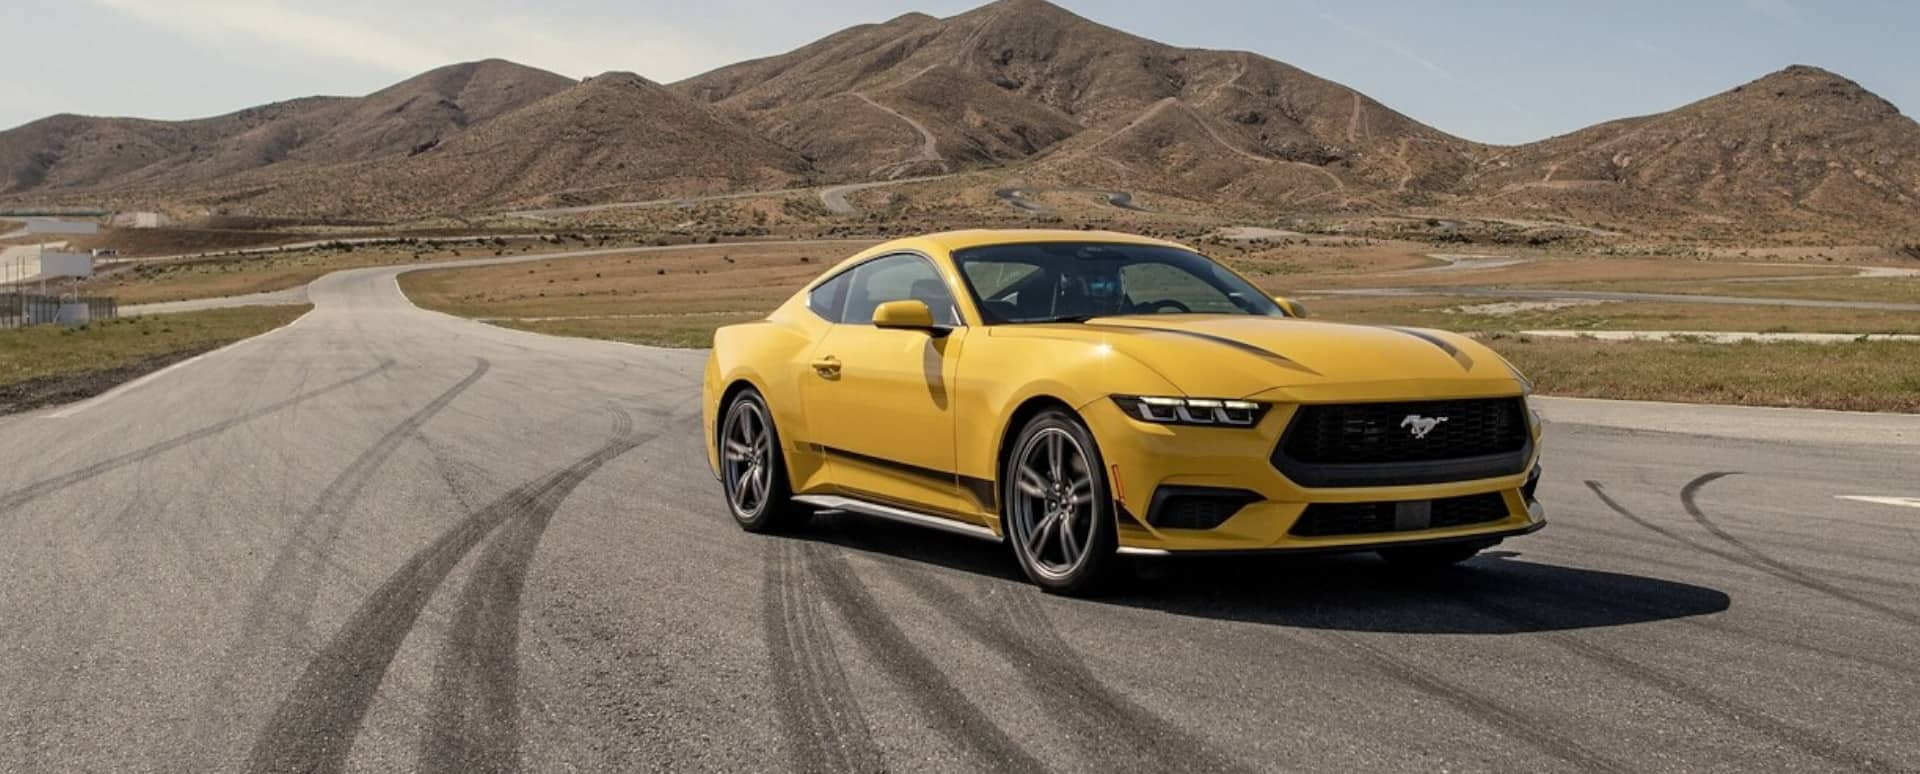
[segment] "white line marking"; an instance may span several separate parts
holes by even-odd
[[[1877,504],[1916,508],[1920,508],[1920,497],[1857,496],[1835,496],[1838,499]]]
[[[45,416],[46,419],[65,419],[92,407],[106,402],[124,393],[132,391],[173,371],[187,366],[203,359],[267,337],[292,327],[311,315],[314,310],[310,309],[293,321],[271,330],[183,360],[119,386],[93,398],[69,405]]]

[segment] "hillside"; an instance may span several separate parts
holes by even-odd
[[[993,205],[998,188],[1123,190],[1178,210],[1256,216],[1308,213],[1403,213],[1596,222],[1633,231],[1920,239],[1920,126],[1884,100],[1834,73],[1799,65],[1665,113],[1617,120],[1526,145],[1494,147],[1447,135],[1338,83],[1253,53],[1173,47],[1093,22],[1043,0],[1002,0],[944,19],[916,13],[844,30],[784,54],[738,63],[665,86],[622,72],[582,81],[492,59],[439,68],[362,97],[308,97],[186,122],[58,115],[0,133],[0,201],[7,204],[169,208],[187,214],[386,219],[730,193],[833,182],[883,181],[976,171],[916,207]]]
[[[1002,0],[944,20],[916,14],[844,31],[787,54],[733,65],[674,84],[676,90],[740,117],[781,143],[802,150],[829,172],[855,177],[891,177],[911,162],[916,171],[958,170],[1010,164],[1052,155],[1039,172],[1048,177],[1089,182],[1099,178],[1203,198],[1252,194],[1268,201],[1347,197],[1446,188],[1466,172],[1473,145],[1415,122],[1344,86],[1253,54],[1175,48],[1094,23],[1043,0]],[[1214,171],[1192,171],[1186,162],[1206,156]]]
[[[572,86],[572,79],[498,59],[441,67],[361,98],[317,97],[272,104],[213,118],[173,122],[60,115],[0,134],[0,193],[59,192],[113,188],[174,188],[279,166],[329,165],[413,153],[429,149],[465,130]]]
[[[396,157],[303,170],[291,176],[273,171],[238,176],[187,196],[188,200],[295,216],[343,216],[360,213],[406,216],[491,208],[678,196],[786,186],[810,172],[806,160],[740,126],[717,118],[703,107],[637,75],[608,72],[472,128],[434,146]]]
[[[1793,66],[1731,90],[1664,113],[1614,121],[1498,153],[1467,183],[1474,205],[1487,210],[1527,211],[1580,220],[1607,219],[1647,223],[1710,225],[1738,221],[1776,231],[1846,222],[1870,229],[1920,233],[1920,124],[1852,81],[1815,67]]]

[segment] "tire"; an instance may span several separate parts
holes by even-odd
[[[751,533],[768,533],[799,526],[806,516],[791,498],[791,491],[778,434],[765,401],[756,390],[749,388],[735,396],[725,409],[722,422],[716,431],[720,457],[721,482],[730,514],[741,528]]]
[[[1468,541],[1433,545],[1378,550],[1382,559],[1397,568],[1412,570],[1436,570],[1448,568],[1469,560],[1484,550],[1495,545],[1499,542]]]
[[[1030,420],[1021,430],[1003,465],[1001,508],[1003,530],[1025,575],[1047,593],[1086,597],[1105,589],[1112,581],[1120,564],[1117,554],[1117,525],[1103,462],[1092,435],[1074,415],[1051,408]]]

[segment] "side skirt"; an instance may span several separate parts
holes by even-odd
[[[846,511],[934,529],[993,542],[1001,542],[1001,538],[989,528],[901,508],[838,495],[802,495],[793,497],[794,501],[820,508]]]

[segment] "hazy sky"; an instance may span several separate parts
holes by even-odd
[[[1434,2],[1371,0],[1180,0],[1166,3],[1065,0],[1060,4],[1102,23],[1177,45],[1252,50],[1352,86],[1423,122],[1471,139],[1501,143],[1526,142],[1613,118],[1666,110],[1794,63],[1815,64],[1854,79],[1912,114],[1920,105],[1920,3],[1907,0],[1734,0]],[[297,96],[366,93],[440,64],[498,56],[576,77],[617,69],[668,82],[737,60],[780,53],[852,24],[881,21],[913,9],[946,17],[979,3],[962,0],[815,0],[775,3],[734,0],[331,0],[11,0],[5,42],[0,47],[0,128],[59,112],[168,118],[199,117]]]

